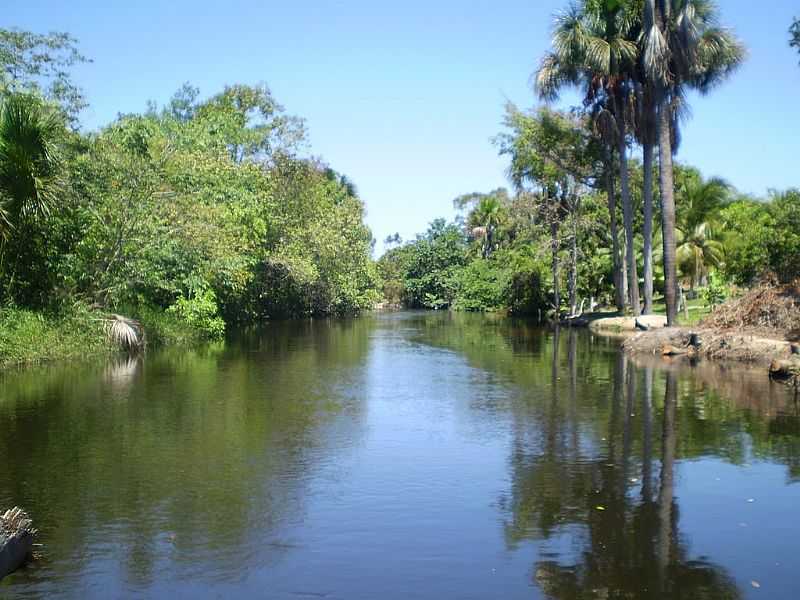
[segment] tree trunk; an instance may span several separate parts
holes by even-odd
[[[653,281],[652,246],[653,214],[653,144],[646,141],[643,146],[643,233],[644,244],[643,251],[644,305],[643,314],[652,314],[653,304]]]
[[[645,504],[649,504],[652,499],[652,428],[653,412],[652,399],[653,377],[653,368],[649,366],[645,368],[645,390],[643,399],[642,434],[643,432],[642,449],[642,499]]]
[[[675,228],[676,219],[675,211],[673,173],[670,107],[664,100],[663,91],[659,96],[658,134],[659,142],[659,180],[661,196],[663,254],[663,262],[667,326],[675,326],[677,319],[677,284],[676,261]]]
[[[577,274],[578,252],[577,239],[578,235],[577,216],[574,211],[571,218],[572,231],[570,249],[570,267],[568,279],[568,289],[570,309],[570,316],[575,316],[577,308]]]
[[[627,160],[626,130],[623,112],[624,108],[620,105],[620,114],[617,119],[619,132],[618,150],[620,163],[620,179],[621,197],[623,209],[623,217],[626,239],[626,256],[628,295],[634,316],[640,315],[641,309],[639,299],[638,276],[634,245],[633,224],[633,209],[629,186],[629,178]]]
[[[559,266],[559,260],[558,253],[559,249],[558,236],[558,232],[559,226],[557,221],[554,217],[551,223],[551,243],[552,261],[553,283],[553,301],[557,320],[559,318],[560,310]]]
[[[661,477],[658,501],[658,517],[659,529],[658,533],[657,560],[660,583],[662,592],[668,592],[668,568],[671,561],[672,534],[673,506],[674,466],[676,447],[676,422],[677,380],[674,372],[667,371],[663,415]]]
[[[614,283],[615,301],[616,308],[620,312],[624,310],[625,302],[625,296],[623,282],[623,271],[620,260],[618,229],[616,209],[616,201],[615,184],[613,174],[613,157],[610,145],[605,145],[605,158],[607,197],[610,220],[610,229],[612,245],[612,262]]]

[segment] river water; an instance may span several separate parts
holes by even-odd
[[[284,598],[289,599],[800,598],[800,416],[792,392],[754,369],[627,360],[615,342],[580,331],[554,331],[523,321],[462,314],[404,312],[344,320],[281,322],[198,351],[155,350],[142,359],[48,365],[0,374],[0,507],[18,504],[28,509],[40,531],[39,559],[0,583],[0,598]]]

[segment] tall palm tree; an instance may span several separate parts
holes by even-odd
[[[0,236],[7,237],[19,219],[36,214],[46,214],[53,202],[58,189],[59,161],[56,141],[64,128],[54,111],[49,111],[36,96],[15,93],[7,95],[0,100]]]
[[[636,73],[636,109],[635,132],[637,140],[642,145],[643,165],[643,225],[642,229],[643,243],[643,293],[644,297],[643,314],[651,314],[653,307],[653,294],[654,290],[653,279],[653,183],[654,150],[657,144],[657,132],[656,113],[654,108],[655,92],[653,86],[647,79],[640,63]]]
[[[535,84],[540,96],[547,101],[556,99],[561,88],[574,85],[584,92],[586,106],[600,107],[613,117],[619,169],[620,190],[626,239],[626,259],[628,275],[628,293],[635,315],[640,311],[637,267],[634,253],[633,214],[629,184],[627,157],[628,127],[633,106],[634,92],[631,76],[635,68],[638,54],[636,43],[637,13],[634,2],[623,0],[584,0],[579,4],[575,4],[565,13],[557,17],[552,38],[552,50],[545,55],[535,76]],[[614,205],[610,194],[609,205]]]
[[[668,326],[674,325],[677,318],[677,284],[675,230],[675,206],[672,155],[673,143],[679,132],[677,117],[688,87],[705,94],[727,78],[744,59],[745,51],[741,43],[729,32],[718,25],[718,10],[711,0],[645,0],[642,42],[642,68],[655,93],[654,108],[657,112],[657,133],[659,149],[659,181],[661,194],[663,255]]]

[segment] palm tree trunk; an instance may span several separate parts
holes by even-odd
[[[628,178],[627,151],[624,115],[619,115],[618,120],[619,136],[618,149],[620,164],[620,179],[621,197],[623,209],[623,217],[626,239],[626,253],[628,294],[634,316],[638,316],[641,311],[639,299],[638,276],[634,245],[633,226],[633,211]]]
[[[613,174],[613,159],[611,146],[607,144],[605,147],[605,162],[607,197],[610,220],[610,228],[612,247],[612,262],[615,298],[615,304],[618,311],[624,311],[625,299],[623,281],[623,270],[620,262],[619,239],[617,219],[615,184]]]
[[[560,304],[559,271],[559,262],[558,251],[559,251],[558,232],[559,226],[555,216],[551,222],[551,242],[552,262],[553,284],[553,301],[555,309],[555,315],[557,320],[559,318]]]
[[[644,245],[643,249],[644,305],[643,314],[651,314],[653,307],[653,274],[652,239],[653,217],[653,158],[654,150],[652,142],[644,142],[643,147],[643,230]]]
[[[677,382],[676,373],[667,371],[663,417],[661,478],[658,501],[658,518],[659,528],[658,533],[657,560],[661,591],[668,592],[668,579],[667,572],[671,560],[672,534],[673,507],[674,464],[676,448],[676,420]]]
[[[677,318],[677,284],[676,261],[675,228],[676,219],[675,210],[672,152],[670,106],[665,102],[663,91],[660,91],[658,101],[659,110],[658,121],[659,159],[659,179],[661,198],[663,254],[663,259],[667,321],[667,326],[675,326]]]

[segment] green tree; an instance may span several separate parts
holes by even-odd
[[[718,25],[719,18],[716,6],[708,0],[645,0],[640,52],[642,69],[654,92],[653,110],[658,113],[659,178],[661,197],[663,257],[668,325],[674,325],[677,317],[677,289],[675,228],[676,224],[672,156],[679,132],[678,119],[685,104],[686,91],[690,88],[705,94],[724,80],[743,60],[745,53],[744,47],[730,32]]]
[[[602,171],[600,149],[590,134],[585,122],[578,117],[544,108],[532,113],[524,112],[509,103],[506,109],[505,125],[508,131],[495,138],[501,153],[510,156],[509,176],[517,189],[535,192],[538,220],[549,228],[553,292],[553,305],[558,313],[560,305],[560,250],[565,237],[569,247],[568,287],[570,314],[575,314],[577,307],[577,280],[580,240],[584,227],[582,221],[582,200],[589,188],[598,185]],[[562,227],[566,223],[566,233]]]
[[[491,256],[492,252],[497,249],[498,237],[501,229],[506,223],[508,219],[507,208],[509,201],[508,192],[502,187],[487,194],[473,193],[460,196],[453,201],[455,207],[460,209],[471,207],[467,216],[467,226],[469,235],[481,241],[481,256],[487,259]]]
[[[57,194],[62,188],[62,162],[59,144],[64,132],[64,127],[57,114],[46,106],[36,97],[28,94],[12,93],[0,99],[0,277],[2,281],[2,295],[6,298],[12,296],[20,278],[25,279],[25,273],[19,273],[18,269],[24,269],[30,255],[38,255],[42,249],[41,239],[31,233],[31,226],[38,220],[48,215],[57,200]],[[34,260],[34,268],[41,270],[42,260]]]
[[[0,206],[2,221],[2,235],[7,238],[11,227],[21,218],[47,213],[54,202],[59,185],[60,161],[58,143],[63,127],[56,114],[45,107],[37,97],[27,94],[8,94],[0,100]]]
[[[707,222],[703,222],[693,228],[684,230],[678,228],[676,256],[679,268],[689,280],[691,290],[700,285],[704,285],[710,268],[717,268],[721,266],[724,258],[724,251],[722,243],[714,239],[711,226]]]
[[[605,137],[615,140],[619,169],[620,190],[626,239],[625,261],[627,268],[628,295],[635,314],[640,313],[637,264],[635,257],[633,230],[633,210],[629,185],[628,152],[628,128],[634,95],[631,77],[638,57],[636,43],[638,16],[635,3],[621,0],[584,0],[557,17],[552,39],[552,50],[546,54],[535,76],[536,86],[541,97],[547,100],[556,99],[560,89],[566,86],[576,86],[584,96],[586,103],[610,116],[611,126],[605,129],[614,133]]]
[[[792,23],[789,30],[790,37],[789,46],[797,49],[800,53],[800,19],[795,18]]]
[[[731,190],[730,185],[723,179],[716,177],[704,180],[698,172],[694,171],[689,173],[677,190],[677,214],[676,218],[677,226],[685,234],[704,224],[709,224],[714,222],[719,212],[728,202]]]
[[[68,34],[61,32],[52,32],[48,34],[38,34],[22,30],[0,28],[0,93],[17,92],[25,92],[39,95],[60,105],[72,124],[76,127],[78,114],[87,104],[82,92],[71,80],[69,72],[70,68],[77,64],[90,61],[77,50],[77,40]]]

